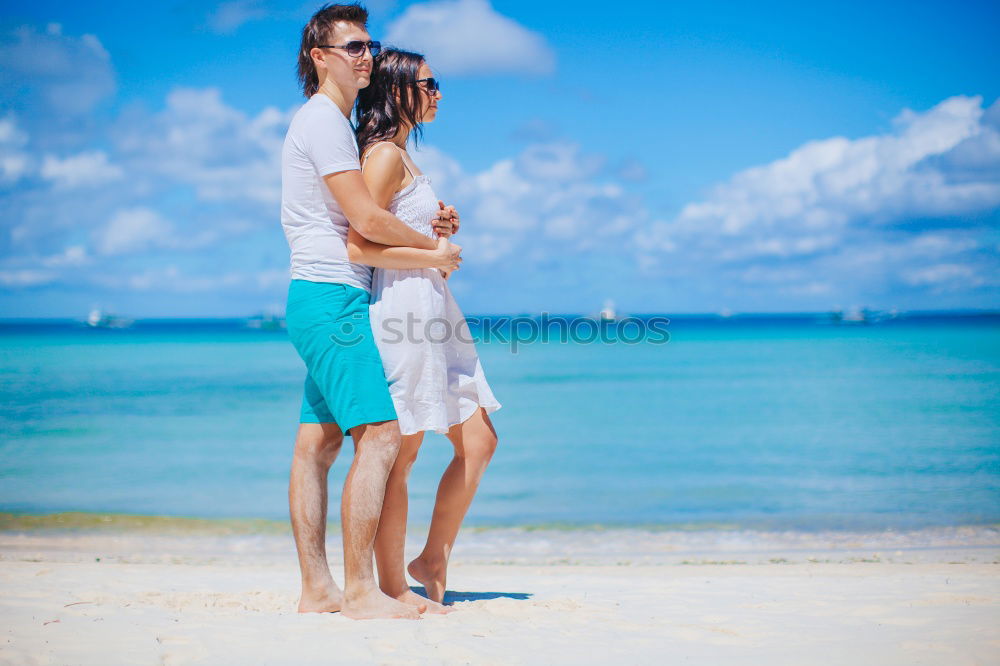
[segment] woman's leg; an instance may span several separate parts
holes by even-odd
[[[428,612],[441,612],[446,609],[412,592],[405,577],[404,566],[404,553],[408,507],[408,478],[423,438],[423,433],[403,436],[400,450],[388,479],[374,547],[380,589],[387,595],[405,603],[428,606]]]
[[[409,564],[408,571],[413,578],[423,583],[431,600],[442,603],[445,594],[447,565],[458,531],[475,494],[483,474],[497,446],[497,435],[486,412],[481,408],[463,423],[452,427],[447,434],[454,447],[455,455],[443,475],[438,488],[434,511],[427,542],[421,554]]]

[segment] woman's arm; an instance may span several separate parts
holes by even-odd
[[[395,194],[402,189],[406,175],[406,171],[400,150],[388,141],[376,146],[369,151],[361,165],[361,175],[374,202],[380,207],[387,210]]]

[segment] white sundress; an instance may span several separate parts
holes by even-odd
[[[465,318],[448,288],[448,283],[437,269],[390,269],[374,268],[371,290],[370,321],[396,411],[401,432],[407,435],[429,430],[444,434],[450,427],[465,421],[481,407],[489,414],[501,407],[488,385]],[[427,175],[419,174],[391,200],[388,210],[410,227],[430,237],[435,238],[431,222],[439,209],[438,200]]]

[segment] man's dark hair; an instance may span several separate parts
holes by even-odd
[[[329,44],[334,36],[334,24],[341,21],[355,23],[366,28],[369,13],[361,4],[354,4],[327,4],[315,13],[303,29],[298,57],[298,78],[305,97],[310,97],[318,91],[319,83],[317,71],[310,55],[311,49],[322,44]]]

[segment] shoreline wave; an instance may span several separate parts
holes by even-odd
[[[66,511],[42,513],[22,512],[0,512],[0,532],[26,532],[60,530],[114,532],[138,532],[221,536],[234,535],[291,535],[290,520],[250,517],[214,517],[107,512]],[[676,523],[578,523],[556,522],[516,524],[472,524],[462,527],[465,534],[530,533],[622,533],[669,534],[730,533],[825,535],[850,534],[912,534],[956,531],[995,532],[1000,542],[1000,521],[954,523],[905,527],[888,525],[877,527],[857,525],[832,528],[825,526],[811,528],[777,524],[741,524],[733,522],[704,521]],[[339,521],[328,521],[328,533],[340,533]],[[411,525],[410,532],[426,533],[428,525]]]

